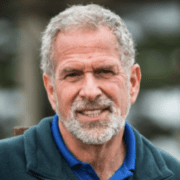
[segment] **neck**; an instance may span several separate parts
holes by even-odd
[[[68,132],[61,122],[59,122],[59,125],[63,139],[67,147],[74,156],[80,161],[90,163],[98,175],[101,179],[109,179],[114,173],[122,164],[124,160],[126,154],[125,145],[123,138],[124,128],[116,135],[112,137],[112,139],[103,144],[99,145],[87,144],[84,143],[80,140],[76,138],[70,133]]]

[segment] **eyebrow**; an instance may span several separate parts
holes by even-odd
[[[96,68],[100,68],[111,69],[115,67],[114,63],[113,65],[101,65],[96,67]]]
[[[97,66],[93,69],[98,70],[104,69],[107,70],[117,70],[118,69],[116,65],[114,64],[112,65],[103,65]]]
[[[106,64],[108,65],[100,64],[102,65],[97,65],[93,67],[94,72],[95,71],[104,69],[113,70],[117,70],[117,66],[114,64]],[[60,72],[60,76],[61,75],[67,74],[73,72],[79,72],[84,70],[82,68],[78,68],[77,66],[77,68],[73,67],[66,67]]]

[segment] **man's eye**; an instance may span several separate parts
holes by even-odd
[[[77,73],[73,73],[66,75],[66,77],[74,77],[78,75]]]
[[[80,72],[74,72],[67,74],[65,77],[66,80],[71,81],[75,81],[79,79],[81,77],[82,73]]]
[[[98,69],[97,74],[112,74],[114,73],[110,70],[106,70],[102,69],[104,70],[99,70]]]
[[[102,70],[102,73],[109,74],[107,73],[112,73],[112,71],[108,70]]]
[[[114,75],[113,71],[104,69],[96,71],[96,74],[101,77],[105,78],[109,78]]]

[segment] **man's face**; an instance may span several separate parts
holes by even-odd
[[[117,134],[124,126],[125,118],[130,107],[130,103],[129,83],[125,71],[121,65],[119,58],[119,54],[116,49],[117,40],[110,30],[104,27],[103,27],[96,31],[86,30],[76,30],[65,33],[59,33],[55,42],[55,61],[56,67],[54,77],[54,90],[52,90],[50,79],[46,81],[47,78],[44,78],[46,89],[47,90],[50,102],[54,110],[58,113],[60,120],[60,124],[69,132],[79,139],[86,143],[93,144],[101,144],[111,139],[113,135]]]

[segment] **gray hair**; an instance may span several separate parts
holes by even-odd
[[[42,59],[41,60],[41,70],[52,78],[54,75],[55,66],[54,55],[54,42],[59,32],[65,32],[72,29],[77,28],[86,28],[94,30],[98,29],[103,26],[108,27],[116,37],[118,43],[117,48],[120,55],[120,60],[122,65],[126,71],[134,64],[135,58],[135,51],[132,39],[129,32],[128,32],[127,28],[120,17],[111,11],[102,7],[94,4],[90,4],[85,6],[81,5],[74,5],[68,8],[53,18],[51,20],[43,34],[42,40],[41,55]]]

